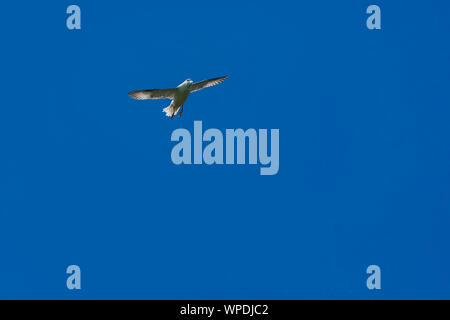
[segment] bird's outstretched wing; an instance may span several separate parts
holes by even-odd
[[[172,99],[174,98],[176,91],[176,89],[172,88],[170,89],[160,89],[142,90],[134,91],[129,93],[128,95],[133,98],[138,100],[155,99],[166,99],[164,98]]]
[[[195,92],[208,87],[214,86],[221,83],[230,76],[223,76],[225,77],[221,77],[205,80],[193,84],[190,90],[190,92]]]

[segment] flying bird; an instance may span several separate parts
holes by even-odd
[[[175,88],[165,89],[159,89],[141,90],[130,92],[129,95],[131,97],[138,100],[157,99],[170,99],[172,100],[169,106],[163,109],[167,116],[172,120],[174,116],[178,113],[179,117],[181,117],[183,110],[183,106],[186,100],[190,93],[198,91],[205,88],[214,86],[221,83],[230,76],[225,76],[216,78],[205,80],[195,83],[191,79],[187,79]]]

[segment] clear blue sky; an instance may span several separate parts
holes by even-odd
[[[450,120],[449,84],[450,80],[449,3],[445,1],[133,1],[76,1],[3,2],[2,6],[0,141],[0,298],[270,299],[347,298],[449,298]],[[193,127],[194,120],[202,120],[204,128],[280,128],[280,171],[276,176],[259,176],[259,166],[174,166],[170,159],[172,130]],[[175,86],[187,78],[197,80],[230,74],[228,81],[188,98],[182,118],[170,122],[161,111],[168,101],[135,101],[126,96],[130,90]],[[66,27],[66,6],[77,3],[82,9],[82,30],[69,32]],[[77,263],[82,269],[82,291],[66,290],[66,266]],[[370,31],[365,27],[366,7],[378,3],[382,12],[382,30]],[[373,263],[382,267],[382,291],[367,290],[365,269]]]

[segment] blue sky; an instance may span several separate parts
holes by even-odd
[[[450,119],[448,86],[450,81],[449,4],[443,1],[281,1],[273,2],[213,1],[164,2],[131,0],[121,3],[102,1],[4,3],[0,26],[3,31],[0,124],[0,256],[0,298],[124,299],[390,299],[449,298],[449,258],[450,160]],[[276,176],[259,176],[259,165],[175,166],[171,161],[171,133],[178,128],[193,130],[193,122],[201,119],[204,128],[280,129],[280,170]],[[197,80],[229,74],[225,83],[188,97],[182,119],[168,120],[161,111],[169,101],[134,101],[126,93],[136,89],[174,87],[187,78]],[[82,269],[82,291],[66,290],[66,266],[77,263]],[[66,28],[66,7],[72,3],[82,7],[82,30],[70,31]],[[382,267],[382,291],[367,290],[365,269],[373,263]],[[365,9],[373,3],[382,7],[382,30],[367,30]]]

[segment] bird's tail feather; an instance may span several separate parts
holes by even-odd
[[[162,110],[164,111],[162,112],[165,112],[166,116],[171,117],[173,113],[171,106],[170,105]]]
[[[177,114],[179,110],[179,108],[176,109],[176,111],[171,103],[170,105],[163,109],[163,112],[165,112],[166,116],[171,117],[172,117],[172,116]]]

